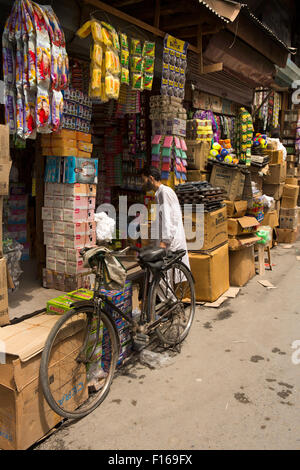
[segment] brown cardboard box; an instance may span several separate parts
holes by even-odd
[[[287,244],[293,243],[297,240],[298,234],[298,230],[296,229],[292,230],[292,229],[275,228],[276,232],[277,240],[278,243],[289,243]]]
[[[88,142],[86,143],[91,143],[92,139],[92,135],[91,134],[83,133],[85,132],[76,131],[76,139],[79,141]]]
[[[285,229],[291,229],[293,230],[297,228],[298,222],[299,208],[297,207],[292,209],[281,208],[280,213],[280,219],[279,217],[280,223],[280,228]]]
[[[241,235],[245,233],[251,233],[256,232],[257,229],[260,224],[255,217],[245,216],[244,217],[233,219],[235,218],[229,218],[228,221],[228,233],[230,236]]]
[[[229,250],[233,251],[237,250],[254,245],[260,239],[257,235],[253,234],[248,234],[246,235],[242,235],[235,237],[229,237]]]
[[[12,161],[8,161],[6,162],[0,162],[0,195],[8,195],[9,193],[9,178]]]
[[[269,156],[271,165],[272,164],[280,164],[284,161],[283,158],[283,151],[281,150],[276,150],[276,148],[274,148],[269,148],[269,146],[273,146],[274,144],[274,147],[276,146],[276,143],[271,143],[269,144],[268,144],[268,148],[265,150],[265,153]]]
[[[188,170],[187,173],[187,180],[188,182],[199,181],[208,181],[209,177],[209,173],[205,171],[197,170]]]
[[[186,141],[187,145],[187,161],[189,169],[205,170],[210,149],[210,143],[208,142],[195,143],[194,141]]]
[[[0,364],[0,448],[8,450],[25,450],[37,441],[62,420],[48,405],[43,395],[39,378],[39,371],[41,355],[46,340],[53,326],[57,320],[56,316],[42,314],[31,318],[15,325],[11,325],[0,329],[0,341],[4,342],[6,353],[5,364]],[[78,354],[79,349],[82,345],[82,331],[79,323],[74,327],[66,329],[62,339],[56,346],[56,353],[57,361],[52,366],[53,387],[57,384],[57,398],[62,398],[71,395],[69,411],[74,409],[86,400],[88,392],[86,384],[86,371],[83,363],[78,370],[75,383],[74,379],[74,361],[69,359]],[[73,392],[76,386],[76,393]]]
[[[224,203],[226,204],[227,212],[227,217],[237,218],[242,217],[246,214],[248,202],[243,200],[239,201],[231,201],[225,200]]]
[[[264,218],[261,222],[261,225],[269,226],[273,228],[278,226],[279,224],[277,210],[270,210],[264,214]]]
[[[188,239],[189,234],[186,232],[187,241],[189,250],[198,251],[206,251],[211,250],[223,244],[228,241],[227,219],[227,215],[226,206],[215,211],[209,212],[204,212],[204,240],[199,238],[198,246],[196,246],[196,238]],[[192,224],[193,232],[197,231],[196,230],[196,214],[192,214]],[[188,219],[189,215],[186,216]],[[186,218],[185,222],[188,220]]]
[[[4,197],[0,196],[0,257],[2,257],[3,251],[3,231],[2,227],[3,211],[3,198]]]
[[[293,185],[288,185],[286,184],[283,189],[283,193],[281,203],[281,207],[284,208],[293,208],[297,206],[297,202],[299,193],[299,186]]]
[[[254,247],[252,246],[235,251],[229,251],[229,256],[230,285],[239,287],[243,286],[251,279],[255,276],[255,270]]]
[[[243,195],[245,182],[245,176],[239,169],[234,167],[230,168],[226,166],[223,166],[214,164],[211,175],[210,182],[213,186],[218,187],[224,190],[226,194],[226,198],[231,201],[239,200],[243,199]]]
[[[269,184],[275,184],[284,183],[286,176],[286,162],[285,162],[281,164],[270,164],[269,167],[269,174],[265,175],[264,178],[264,183]]]
[[[296,178],[290,177],[286,177],[285,182],[285,184],[292,185],[298,185],[298,179]]]
[[[279,217],[280,212],[281,204],[280,200],[276,201],[275,202],[275,207],[278,217]]]
[[[9,125],[0,125],[0,163],[4,163],[9,161],[10,159],[10,150],[9,129]]]
[[[195,293],[197,301],[204,301],[213,302],[219,298],[222,294],[228,290],[229,286],[229,268],[228,243],[207,254],[193,253],[189,253],[189,259],[192,272],[195,279]]]
[[[6,325],[9,324],[8,301],[8,279],[7,272],[6,259],[4,258],[0,258],[0,326]]]
[[[276,201],[281,199],[283,191],[284,183],[279,183],[281,184],[263,184],[263,193],[274,198]]]

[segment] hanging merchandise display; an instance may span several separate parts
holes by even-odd
[[[251,162],[251,151],[253,136],[253,125],[252,118],[249,112],[243,107],[239,111],[238,117],[236,121],[236,135],[237,153],[240,163],[247,164],[245,165],[250,166]]]
[[[6,121],[10,127],[10,133],[14,134],[23,139],[27,138],[36,139],[36,132],[45,133],[56,132],[61,126],[61,122],[63,102],[63,97],[61,91],[68,87],[69,73],[69,67],[68,58],[65,47],[65,39],[57,17],[50,6],[39,5],[29,0],[16,0],[10,16],[6,22],[2,38],[3,70],[6,100],[5,104],[6,114]]]
[[[187,60],[187,53],[188,43],[177,39],[174,37],[167,34],[164,39],[163,60],[162,78],[161,87],[161,94],[173,97],[177,97],[183,100],[185,93],[185,88]]]

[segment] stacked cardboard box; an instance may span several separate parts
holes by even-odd
[[[279,201],[282,196],[284,184],[286,176],[286,163],[284,160],[280,163],[275,163],[269,164],[269,172],[264,176],[263,189],[263,193],[275,199],[275,201]]]
[[[80,251],[83,247],[96,245],[96,237],[94,217],[96,190],[96,185],[80,184],[68,184],[46,183],[44,205],[42,212],[44,239],[44,243],[46,246],[46,269],[61,274],[76,276],[88,273],[88,269],[83,267],[83,260],[80,255]],[[47,271],[45,274],[47,280]]]
[[[48,156],[48,155],[61,157],[66,156],[71,156],[85,158],[90,158],[93,150],[92,138],[91,134],[73,130],[62,129],[61,131],[49,134],[43,134],[41,142],[42,142],[42,154]]]
[[[229,249],[229,263],[230,285],[235,286],[244,286],[255,274],[254,244],[260,239],[255,234],[258,228],[259,224],[255,217],[244,216],[240,217],[232,217],[228,219]]]
[[[183,108],[181,99],[176,97],[163,96],[159,95],[150,96],[150,114],[149,116],[152,121],[152,135],[173,135],[185,137],[186,135],[186,121],[187,117],[186,110]]]
[[[0,326],[4,325],[9,323],[8,304],[8,275],[6,261],[3,257],[3,244],[2,240],[3,236],[2,222],[3,212],[3,196],[7,196],[9,193],[9,176],[11,165],[10,154],[9,131],[9,126],[0,125]]]
[[[295,185],[285,184],[283,190],[283,194],[281,202],[280,217],[280,226],[277,230],[277,238],[279,243],[292,243],[296,241],[298,234],[297,226],[298,224],[298,212],[297,205],[299,193],[299,186]]]
[[[39,370],[42,351],[46,340],[57,319],[56,315],[49,315],[41,314],[14,325],[10,325],[0,329],[0,342],[6,346],[5,364],[0,363],[0,448],[7,450],[23,450],[28,448],[44,436],[61,421],[62,417],[56,414],[49,406],[44,397],[39,377]],[[82,331],[75,330],[60,337],[59,342],[56,346],[57,360],[52,365],[52,386],[55,390],[56,385],[62,399],[68,395],[70,410],[77,409],[88,397],[87,376],[85,366],[76,364],[76,373],[74,369],[74,360],[82,346]],[[76,374],[76,380],[72,384],[69,379]]]

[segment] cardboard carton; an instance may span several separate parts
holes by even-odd
[[[0,257],[2,256],[3,250],[3,239],[2,226],[3,208],[3,198],[4,197],[0,196]]]
[[[281,150],[271,149],[267,149],[267,151],[266,152],[270,159],[270,163],[273,164],[279,164],[283,163],[283,151]],[[268,145],[269,147],[269,144]]]
[[[298,179],[296,178],[290,177],[286,177],[285,182],[285,184],[290,185],[297,186],[298,184]]]
[[[276,229],[277,242],[280,243],[289,243],[287,244],[293,243],[297,240],[298,236],[298,230],[296,229],[290,229],[276,228],[275,231]]]
[[[257,235],[253,234],[245,234],[247,235],[242,235],[234,237],[230,236],[228,241],[229,245],[229,250],[232,251],[239,250],[243,248],[252,246],[260,240],[260,239]]]
[[[226,207],[222,208],[212,212],[204,212],[204,239],[202,244],[202,240],[199,240],[199,247],[192,247],[193,251],[198,250],[204,251],[211,250],[225,243],[228,239],[227,220],[227,216]],[[196,228],[196,214],[192,214],[192,220],[193,232]],[[188,247],[189,249],[189,243],[195,242],[195,239],[189,240],[187,238]]]
[[[251,233],[256,232],[259,225],[260,225],[256,218],[252,217],[244,216],[244,217],[233,219],[235,218],[229,218],[228,221],[228,234],[232,236],[239,235],[241,235],[245,233]]]
[[[261,223],[261,225],[264,225],[269,226],[273,228],[278,226],[279,225],[278,214],[276,210],[271,210],[264,214],[264,218]]]
[[[3,161],[5,162],[0,161],[0,195],[8,195],[9,193],[9,179],[10,171],[12,163],[11,161]]]
[[[210,147],[210,143],[206,142],[198,143],[193,142],[195,141],[187,141],[187,160],[189,169],[200,170],[202,171],[205,170],[209,153]]]
[[[235,251],[229,251],[229,256],[230,285],[240,287],[245,285],[249,280],[255,276],[255,270],[254,247],[252,246]]]
[[[0,326],[9,324],[8,301],[8,277],[7,272],[6,259],[4,258],[0,258]]]
[[[283,208],[294,208],[297,206],[297,202],[299,194],[299,186],[294,185],[296,186],[286,184],[283,189],[283,193],[282,197],[281,206]]]
[[[83,141],[81,142],[91,143],[92,139],[92,136],[93,135],[78,131],[76,133],[76,137],[77,141]]]
[[[207,254],[193,253],[189,253],[189,258],[191,269],[195,279],[195,293],[197,301],[204,301],[213,302],[219,298],[222,294],[228,290],[229,286],[229,268],[228,243]]]
[[[247,210],[247,201],[231,201],[225,200],[224,203],[226,204],[227,212],[227,217],[230,218],[238,218],[242,217],[246,214]]]
[[[267,184],[279,184],[284,182],[286,177],[286,162],[285,162],[281,164],[270,164],[269,167],[269,174],[265,175],[264,178],[264,182]]]
[[[213,186],[218,187],[224,190],[226,194],[227,199],[231,201],[241,200],[243,195],[245,182],[245,175],[237,168],[230,168],[226,166],[217,165],[213,165],[210,182]]]
[[[281,199],[283,191],[284,183],[276,184],[268,184],[264,183],[263,186],[263,190],[264,194],[268,195],[268,196],[272,197],[277,201]]]
[[[90,153],[93,151],[93,145],[92,143],[88,143],[83,141],[78,141],[77,146],[78,150],[85,152]],[[80,156],[79,154],[78,156]]]
[[[9,125],[0,125],[0,163],[7,163],[10,159],[10,148],[9,129]]]
[[[5,344],[6,354],[6,364],[0,364],[0,448],[8,450],[23,450],[28,448],[41,438],[62,420],[48,405],[43,395],[39,378],[39,371],[41,355],[46,339],[57,320],[57,316],[43,314],[31,318],[15,325],[11,325],[0,329],[0,340]],[[70,325],[65,329],[65,333],[56,347],[57,362],[53,362],[50,372],[54,394],[57,399],[65,400],[66,397],[70,397],[68,408],[71,412],[87,399],[88,395],[85,365],[76,366],[76,373],[74,369],[76,356],[82,345],[83,328],[78,321],[77,324]]]
[[[54,139],[58,138],[65,139],[77,140],[77,135],[76,131],[72,130],[64,129],[59,130],[61,131],[56,132],[53,134],[52,139],[54,138]],[[83,140],[82,138],[81,140]]]

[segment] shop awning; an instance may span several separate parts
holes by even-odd
[[[300,81],[300,69],[289,57],[285,68],[276,67],[276,76],[275,81],[279,86],[292,88],[293,82]]]

